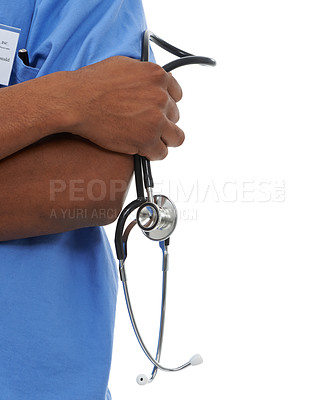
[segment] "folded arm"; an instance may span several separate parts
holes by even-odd
[[[69,134],[57,134],[42,140],[0,161],[0,240],[3,241],[62,232],[90,226],[105,225],[114,221],[120,211],[127,192],[133,169],[133,161],[132,156],[112,152],[101,148],[82,138]]]
[[[125,57],[112,57],[98,63],[70,72],[58,72],[0,90],[1,115],[0,134],[0,241],[8,240],[66,231],[83,227],[106,224],[114,221],[121,208],[133,170],[132,154],[140,154],[152,160],[163,159],[167,154],[169,146],[175,147],[181,145],[184,139],[184,133],[176,124],[180,118],[176,103],[182,98],[182,91],[177,81],[160,67],[152,63],[145,63]],[[71,132],[64,135],[58,132]]]

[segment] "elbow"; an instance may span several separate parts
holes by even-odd
[[[93,226],[103,226],[108,225],[116,221],[122,209],[127,194],[133,171],[133,158],[130,156],[102,151],[100,151],[98,162],[93,161],[87,164],[81,172],[80,179],[72,179],[73,174],[68,182],[56,185],[57,196],[58,201],[67,203],[69,207],[78,209],[77,217],[78,221],[82,220],[86,227]]]
[[[128,191],[133,173],[133,157],[128,155],[116,153],[104,152],[101,155],[107,157],[103,160],[99,159],[99,165],[95,167],[91,164],[87,174],[85,189],[85,200],[88,202],[93,221],[89,221],[91,225],[105,226],[115,222],[120,214],[122,210]]]
[[[75,189],[69,187],[61,193],[57,193],[57,198],[53,196],[54,201],[52,215],[54,215],[54,221],[61,220],[64,225],[65,230],[97,226],[103,226],[108,225],[116,221],[122,209],[128,190],[129,180],[110,180],[96,179],[90,179],[86,185],[84,180],[72,181],[76,183]]]
[[[121,212],[122,208],[122,203],[118,204],[113,203],[106,207],[105,206],[101,206],[97,208],[93,208],[91,212],[92,212],[92,218],[90,222],[90,225],[99,226],[106,226],[111,224],[115,222]]]

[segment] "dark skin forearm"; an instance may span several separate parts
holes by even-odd
[[[85,227],[103,225],[113,222],[119,213],[126,195],[133,169],[133,160],[131,156],[105,150],[84,139],[68,134],[57,134],[49,137],[24,149],[0,161],[0,241],[10,240],[35,236],[62,232]]]
[[[0,241],[60,232],[88,226],[108,224],[113,221],[121,207],[132,172],[132,155],[139,154],[153,160],[162,159],[168,154],[168,147],[180,146],[184,139],[184,133],[176,124],[180,118],[177,103],[182,98],[182,91],[177,81],[160,67],[150,62],[146,63],[126,57],[112,57],[95,64],[72,71],[57,72],[0,90],[1,117],[0,134]],[[71,132],[67,136],[50,141],[50,136],[59,132]],[[105,197],[99,200],[99,185],[106,193]],[[115,180],[123,187],[117,186],[113,188]]]
[[[145,63],[126,57],[112,57],[105,60],[78,70],[57,72],[5,88],[1,88],[0,93],[1,114],[0,135],[0,160],[54,133],[67,132],[83,137],[108,150],[125,154],[140,154],[152,160],[165,158],[168,151],[167,146],[180,146],[184,139],[184,133],[176,124],[179,119],[179,112],[176,104],[182,97],[181,89],[176,80],[154,63]]]

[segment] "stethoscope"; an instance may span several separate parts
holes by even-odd
[[[124,208],[119,217],[116,228],[115,237],[116,254],[119,261],[119,270],[127,307],[132,326],[140,346],[147,357],[154,366],[150,378],[142,374],[137,377],[137,384],[144,385],[153,381],[157,373],[158,369],[169,372],[179,371],[191,366],[200,365],[203,361],[199,354],[195,354],[187,363],[175,368],[166,368],[160,364],[164,331],[167,285],[167,274],[169,267],[169,255],[168,248],[171,235],[175,229],[177,221],[177,210],[173,202],[165,195],[153,195],[154,184],[151,171],[150,161],[144,157],[135,154],[134,159],[135,180],[137,195],[137,199],[133,201]],[[143,234],[150,239],[158,242],[163,254],[163,275],[161,308],[160,325],[156,356],[151,355],[144,343],[136,323],[130,299],[127,281],[125,265],[127,254],[127,243],[130,232],[137,224]],[[143,33],[141,61],[148,61],[150,48],[149,44],[150,40],[165,50],[181,58],[179,58],[163,66],[164,71],[169,72],[184,65],[197,64],[215,66],[216,62],[211,58],[195,56],[171,45],[147,30]],[[136,218],[125,227],[127,219],[137,209]],[[145,186],[146,196],[143,191]]]

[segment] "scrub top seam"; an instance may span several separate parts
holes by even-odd
[[[28,31],[27,34],[25,46],[27,45],[28,41],[31,28],[33,20],[35,15],[36,5],[36,0],[34,0],[34,7],[31,18]]]

